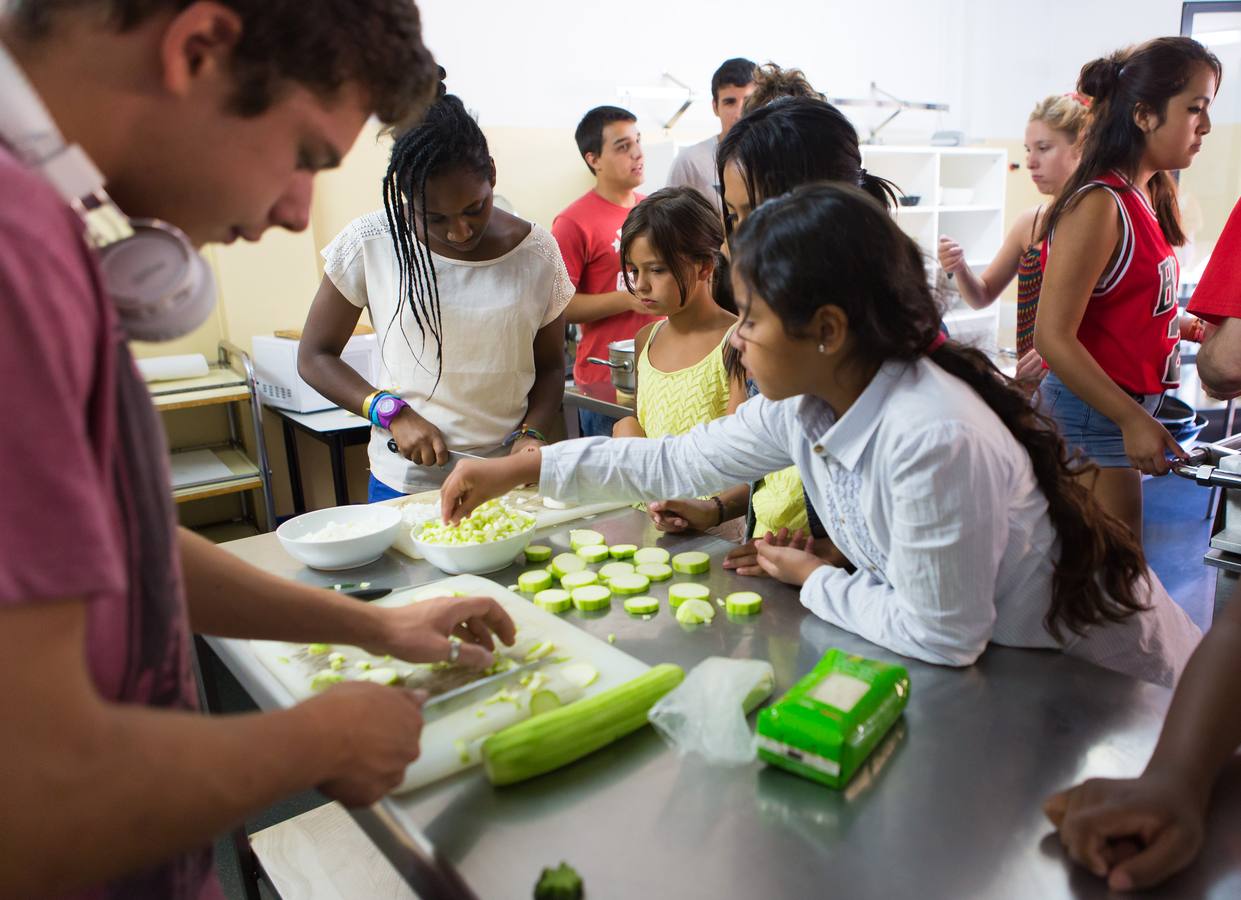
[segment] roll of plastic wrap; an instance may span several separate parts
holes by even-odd
[[[206,376],[209,371],[207,360],[202,354],[188,354],[145,358],[136,360],[139,371],[146,382],[154,382]]]

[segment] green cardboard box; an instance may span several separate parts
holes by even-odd
[[[757,723],[758,756],[766,762],[834,788],[842,789],[903,712],[909,698],[910,680],[905,667],[879,662],[831,648],[814,668],[790,689],[783,698],[760,712]]]

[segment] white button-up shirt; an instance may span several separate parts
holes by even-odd
[[[974,390],[924,357],[915,362],[887,362],[840,420],[822,399],[806,396],[775,402],[759,396],[744,403],[735,415],[703,424],[685,435],[656,441],[591,438],[543,447],[540,492],[569,501],[612,499],[648,500],[705,495],[796,464],[816,512],[856,572],[825,565],[815,570],[800,591],[802,604],[821,618],[903,655],[937,664],[972,665],[991,640],[1008,646],[1055,648],[1159,684],[1172,685],[1202,635],[1151,572],[1138,591],[1152,608],[1120,622],[1091,628],[1083,638],[1069,633],[1058,643],[1042,624],[1050,603],[1058,542],[1028,454]]]

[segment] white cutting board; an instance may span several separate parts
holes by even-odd
[[[528,488],[511,491],[503,497],[512,507],[534,514],[536,521],[536,529],[550,528],[590,516],[626,507],[629,503],[616,501],[570,506],[562,509],[545,507],[542,496],[534,490]],[[439,505],[440,499],[438,491],[427,491],[381,502],[386,505],[399,507],[410,503]],[[409,528],[402,528],[392,547],[410,557],[416,559],[422,558],[412,541]]]
[[[458,594],[491,596],[497,600],[513,618],[518,630],[516,648],[524,657],[524,649],[539,641],[549,641],[555,646],[541,670],[553,678],[559,667],[583,662],[597,669],[600,677],[583,691],[582,696],[589,696],[618,685],[647,671],[649,666],[576,627],[573,623],[536,607],[531,602],[489,580],[475,575],[459,575],[381,598],[373,603],[380,606],[400,606],[437,596]],[[430,720],[422,732],[420,758],[408,767],[404,782],[394,793],[412,790],[479,764],[478,734],[494,721],[498,729],[508,720],[495,716],[512,712],[512,704],[486,703],[500,687],[486,687],[451,704],[452,710]],[[255,655],[289,693],[291,701],[300,701],[315,695],[309,684],[312,676],[323,667],[327,655],[307,658],[304,645],[267,641],[251,641]],[[373,659],[363,650],[335,645],[331,650],[344,653],[349,661],[340,672],[348,678],[361,674],[353,665],[355,659]],[[463,736],[472,738],[463,748]],[[410,664],[395,664],[408,671]]]

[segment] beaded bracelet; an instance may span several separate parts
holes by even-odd
[[[503,446],[508,446],[523,437],[531,437],[545,444],[550,443],[545,435],[537,429],[523,423],[519,428],[510,434],[503,442]]]
[[[718,515],[717,527],[723,523],[725,516],[725,506],[720,496],[715,495],[710,498],[714,503],[717,509]]]

